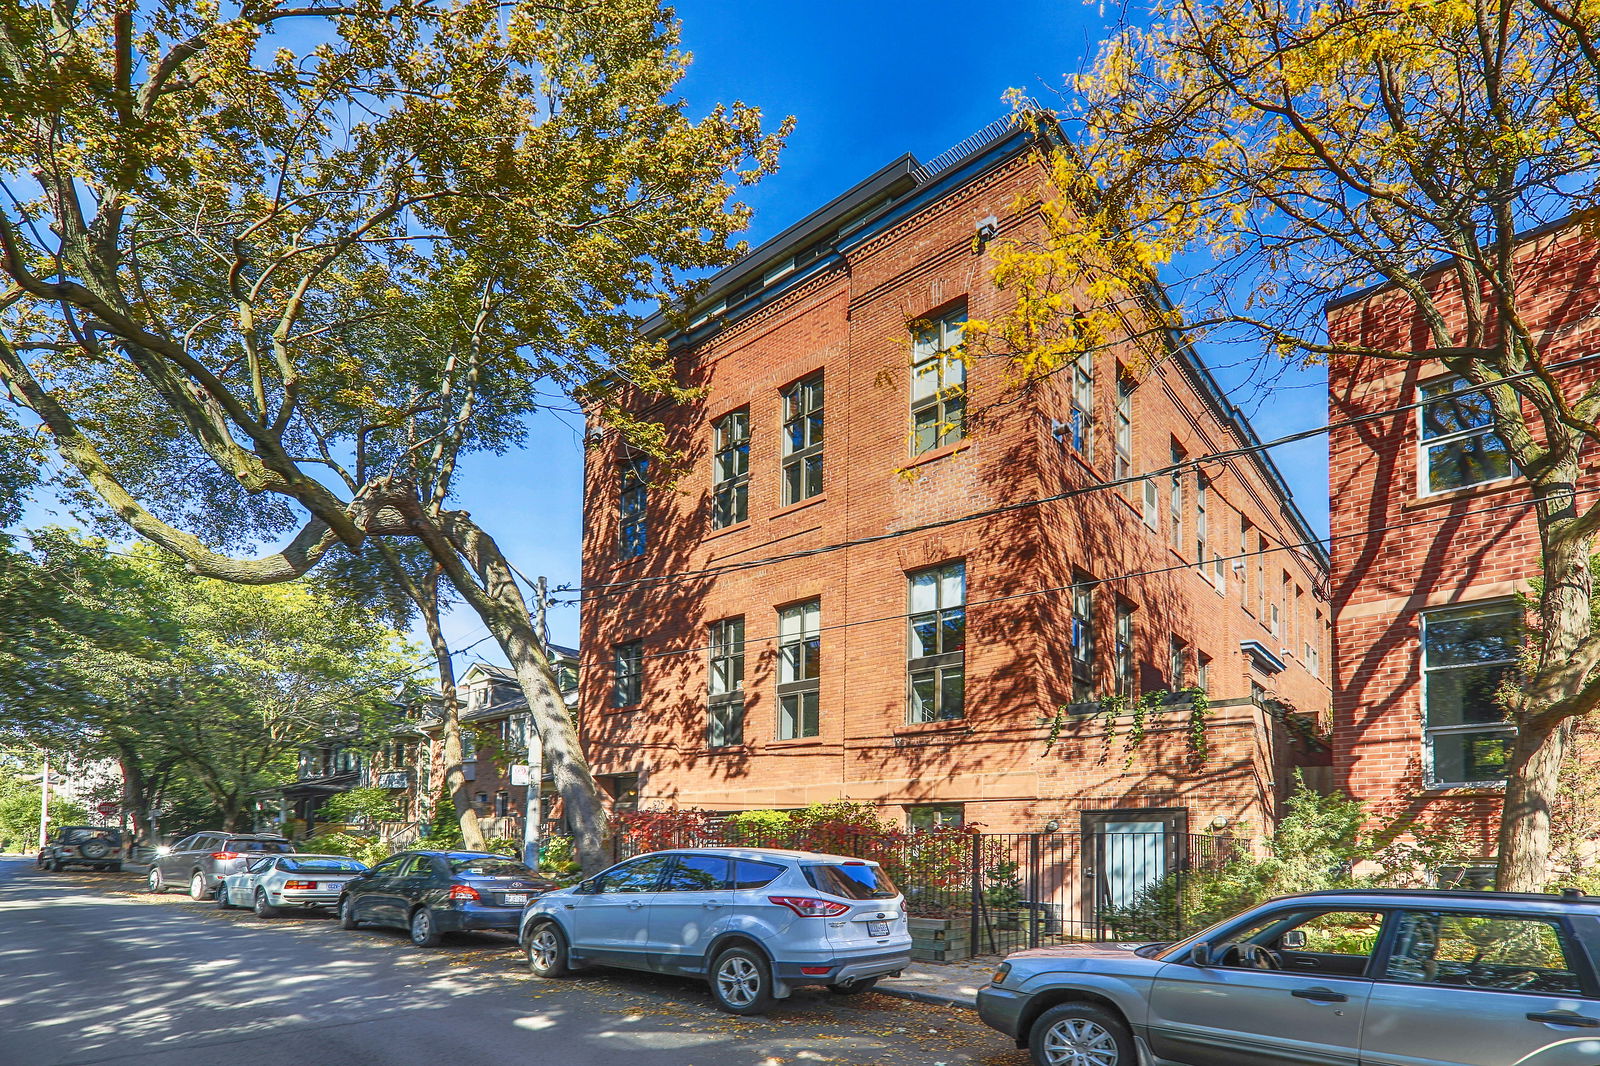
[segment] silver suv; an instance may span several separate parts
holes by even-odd
[[[575,886],[537,896],[524,909],[519,934],[535,976],[555,977],[589,963],[705,978],[719,1007],[734,1014],[758,1014],[802,984],[824,985],[843,995],[867,990],[882,976],[896,974],[909,964],[911,944],[902,896],[876,862],[826,854],[766,849],[712,848],[656,852],[629,859]]]
[[[1600,955],[1600,897],[1426,890],[1318,892],[1272,900],[1174,944],[1123,950],[1056,947],[1010,955],[977,998],[982,1020],[1029,1048],[1038,1066],[1304,1066],[1594,1066],[1600,1055],[1600,989],[1595,968]]]
[[[214,898],[224,877],[243,870],[249,862],[266,854],[290,853],[296,850],[288,840],[280,836],[233,833],[217,831],[193,834],[168,847],[157,848],[147,876],[149,890],[156,892],[185,887],[192,899],[198,900]]]

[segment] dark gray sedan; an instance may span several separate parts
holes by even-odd
[[[473,930],[516,932],[524,905],[535,896],[558,886],[517,860],[500,855],[450,851],[417,851],[400,853],[383,860],[347,884],[337,906],[342,928],[353,929],[363,923],[407,928],[415,945],[427,947],[438,945],[445,933]]]

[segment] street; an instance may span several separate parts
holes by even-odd
[[[736,1018],[715,1011],[703,984],[619,971],[591,971],[557,983],[534,980],[510,936],[472,935],[453,938],[438,950],[415,949],[399,930],[342,931],[325,915],[267,921],[178,895],[152,896],[136,874],[43,873],[23,858],[5,857],[0,866],[0,1066],[87,1066],[93,1064],[208,1066],[228,1060],[359,1066],[516,1063],[611,1064],[623,1057],[640,1066],[774,1066],[798,1063],[1019,1066],[1027,1059],[965,1010],[914,1003],[874,994],[848,998],[803,989],[764,1018]]]

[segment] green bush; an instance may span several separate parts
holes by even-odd
[[[395,795],[388,790],[370,787],[352,789],[329,798],[323,805],[319,813],[324,820],[356,823],[367,822],[402,821],[403,814]]]
[[[580,867],[576,860],[573,839],[565,836],[551,836],[545,838],[541,843],[539,866],[541,870],[564,874],[578,871]]]
[[[313,835],[299,842],[296,850],[312,854],[342,855],[356,859],[370,866],[394,853],[398,849],[373,837],[333,831]]]

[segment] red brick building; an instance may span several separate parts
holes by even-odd
[[[1471,833],[1485,862],[1492,861],[1508,730],[1493,691],[1516,657],[1521,617],[1514,598],[1537,572],[1538,542],[1529,496],[1492,428],[1488,404],[1440,364],[1349,358],[1330,367],[1332,599],[1336,619],[1335,780],[1343,789],[1387,812],[1408,813],[1430,820],[1447,818]],[[1555,226],[1527,235],[1518,255],[1537,264],[1537,297],[1521,297],[1531,330],[1547,338],[1545,356],[1552,365],[1591,356],[1596,349],[1597,258],[1593,243],[1570,227]],[[1426,343],[1411,302],[1387,288],[1353,294],[1330,305],[1327,319],[1332,337],[1405,350]],[[1583,362],[1560,372],[1575,385],[1592,381],[1600,364]],[[1454,278],[1441,268],[1423,279],[1442,294]],[[1439,295],[1447,312],[1460,303]]]
[[[1037,236],[1048,171],[1040,142],[1001,122],[925,166],[903,156],[775,237],[717,277],[686,334],[672,337],[683,382],[705,389],[696,403],[658,412],[685,463],[670,479],[597,429],[586,453],[582,702],[593,767],[616,793],[652,805],[744,810],[844,799],[873,803],[916,826],[959,820],[1000,831],[1097,829],[1110,822],[1176,833],[1269,823],[1308,742],[1281,724],[1296,709],[1315,721],[1327,711],[1325,559],[1269,460],[1259,451],[1166,471],[1174,463],[1250,446],[1256,438],[1190,350],[1174,347],[1150,361],[1114,344],[1024,389],[1004,358],[952,358],[966,320],[997,317],[1011,299],[990,281],[998,243]],[[1141,742],[1125,748],[1133,716],[1108,740],[1099,699],[1176,690]],[[1209,697],[1204,758],[1190,744],[1192,689]]]

